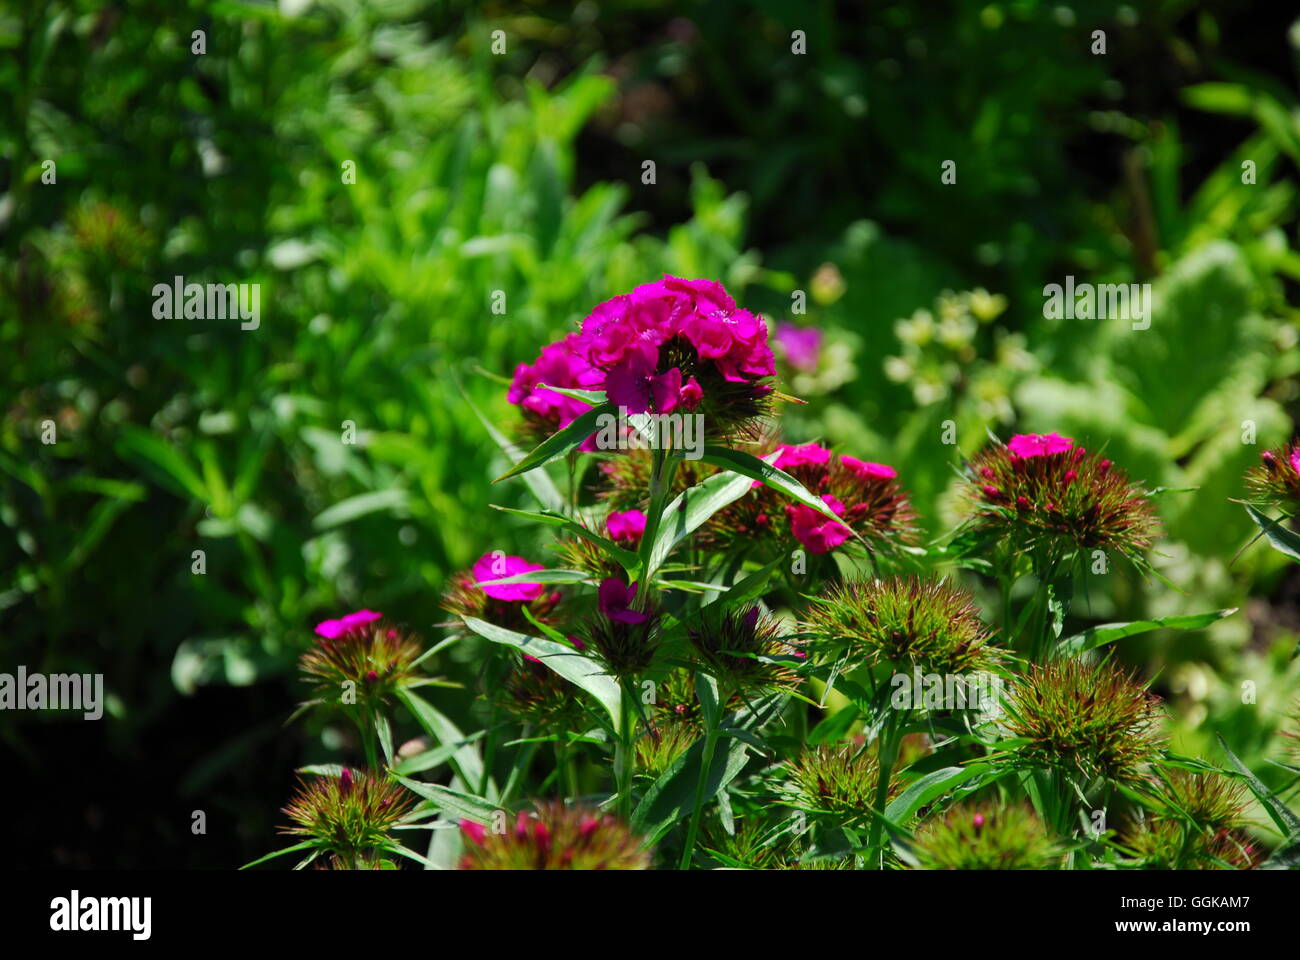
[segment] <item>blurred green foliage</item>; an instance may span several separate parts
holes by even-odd
[[[527,504],[522,484],[487,485],[505,464],[465,401],[464,390],[495,424],[513,421],[500,384],[476,371],[507,375],[606,298],[664,273],[720,279],[747,307],[824,330],[823,370],[804,379],[809,406],[787,409],[786,434],[898,466],[935,536],[946,526],[951,465],[994,432],[1054,430],[1100,447],[1150,486],[1199,489],[1161,498],[1167,535],[1156,564],[1185,594],[1111,575],[1080,611],[1105,620],[1239,605],[1247,609],[1203,634],[1135,640],[1124,655],[1161,676],[1181,750],[1209,750],[1216,729],[1258,770],[1295,691],[1296,579],[1279,556],[1257,546],[1231,562],[1254,529],[1237,503],[1242,469],[1292,433],[1297,401],[1296,196],[1300,138],[1293,71],[1298,32],[1269,5],[954,3],[711,3],[683,12],[666,3],[182,2],[30,2],[0,12],[0,365],[0,649],[4,663],[106,673],[112,754],[135,763],[146,731],[165,729],[179,698],[213,685],[272,685],[259,717],[221,717],[222,734],[180,768],[185,782],[208,784],[243,758],[248,730],[298,695],[290,669],[316,619],[368,605],[434,636],[443,581],[490,549],[537,553],[488,503]],[[1044,319],[1042,287],[1069,275],[1096,283],[1153,282],[1153,325]],[[180,274],[188,281],[261,284],[262,326],[245,332],[233,321],[154,319],[151,288]],[[1,717],[0,736],[43,770],[32,728]],[[1241,704],[1241,681],[1259,684],[1259,704]],[[1107,55],[1090,52],[1092,30],[1107,31]],[[808,314],[791,315],[794,292],[808,292]],[[807,54],[791,54],[793,30],[805,31]],[[506,54],[492,55],[491,31],[504,30]],[[946,420],[956,425],[956,448],[940,442]],[[192,31],[204,30],[206,54],[192,54]],[[957,183],[940,182],[946,160],[956,160]],[[656,161],[657,183],[642,183],[644,160]]]

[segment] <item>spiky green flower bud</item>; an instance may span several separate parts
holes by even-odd
[[[1059,867],[1063,850],[1048,834],[1042,823],[1029,807],[1021,805],[1000,806],[964,804],[952,808],[942,815],[929,818],[916,831],[913,851],[920,868],[934,870],[1045,870]]]
[[[783,765],[789,778],[790,804],[810,812],[827,814],[849,821],[867,820],[871,816],[879,774],[879,765],[874,751],[854,742],[836,745],[821,745],[805,749],[795,759]],[[891,795],[895,785],[891,783],[890,790]]]
[[[757,605],[743,610],[722,610],[719,604],[704,608],[694,625],[687,627],[688,639],[704,670],[719,680],[729,690],[756,693],[773,690],[791,690],[799,684],[799,676],[790,668],[804,656],[796,646],[782,639],[779,623],[762,613]]]
[[[1144,779],[1146,766],[1158,757],[1162,745],[1152,731],[1158,720],[1158,699],[1122,670],[1110,664],[1090,665],[1076,659],[1033,665],[1012,687],[1006,707],[1006,725],[1012,735],[1030,741],[1010,755],[1016,764],[1054,769],[1090,780],[1096,778],[1120,781]]]
[[[298,790],[283,811],[295,824],[281,829],[281,833],[313,839],[324,852],[335,855],[342,864],[355,865],[371,857],[375,850],[388,842],[390,830],[410,812],[415,797],[395,780],[345,768],[341,776],[318,776],[308,781],[300,779]]]
[[[939,672],[958,673],[992,667],[999,659],[999,651],[990,644],[991,632],[981,619],[970,594],[943,581],[913,577],[897,577],[881,580],[844,582],[832,587],[824,597],[815,598],[805,618],[804,631],[811,639],[812,648],[841,653],[872,666],[882,663],[903,667],[919,666]]]

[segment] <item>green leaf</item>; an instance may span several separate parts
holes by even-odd
[[[1216,733],[1216,740],[1234,768],[1243,776],[1249,787],[1288,842],[1280,846],[1286,848],[1300,841],[1300,818],[1255,775],[1245,765],[1228,746],[1221,733]]]
[[[1300,535],[1283,526],[1275,520],[1268,517],[1250,504],[1245,504],[1245,508],[1251,518],[1259,527],[1273,548],[1294,560],[1300,561]]]
[[[703,737],[676,759],[648,789],[632,817],[632,827],[647,837],[648,843],[655,844],[679,821],[691,813],[701,771],[703,742]],[[704,802],[711,800],[740,773],[748,759],[749,746],[739,738],[728,738],[715,749],[705,783]]]
[[[631,575],[640,570],[640,559],[636,554],[620,547],[610,540],[595,533],[577,521],[565,515],[549,511],[525,511],[492,504],[494,509],[553,526],[559,526],[599,547],[615,560]]]
[[[988,764],[973,764],[968,766],[953,766],[944,768],[925,775],[912,782],[886,807],[885,814],[886,819],[898,825],[913,815],[918,809],[975,777],[990,773],[994,768]]]
[[[717,726],[721,718],[721,711],[717,681],[706,673],[696,671],[694,679],[695,689],[701,707],[702,719],[707,729]]]
[[[327,530],[347,523],[366,515],[377,512],[395,510],[404,510],[408,501],[408,493],[402,488],[391,488],[356,495],[345,499],[325,509],[313,519],[313,527],[317,530]]]
[[[674,761],[649,788],[638,805],[632,819],[633,826],[653,844],[663,837],[677,821],[691,813],[702,764],[703,740],[702,736],[692,747]],[[705,784],[705,802],[718,795],[740,772],[747,762],[749,743],[736,732],[757,729],[769,720],[787,701],[782,695],[769,695],[735,712],[719,727],[720,743],[728,743],[727,749],[715,749]]]
[[[570,450],[578,446],[588,437],[597,430],[601,418],[614,412],[615,408],[609,403],[605,403],[584,413],[567,426],[546,439],[502,476],[497,478],[494,483],[531,471],[562,456]]]
[[[524,481],[538,502],[547,510],[562,511],[564,506],[564,499],[551,477],[544,471],[533,471],[524,476]],[[493,440],[512,464],[517,464],[524,456],[523,450],[502,434],[481,412],[461,386],[461,393],[472,411]]]
[[[1243,84],[1223,82],[1207,82],[1184,86],[1180,92],[1182,99],[1191,106],[1209,112],[1239,116],[1250,116],[1253,110],[1256,97],[1249,87]]]
[[[438,746],[401,760],[391,768],[397,774],[406,775],[422,772],[435,768],[450,760],[463,745],[462,743],[451,743]],[[467,742],[473,742],[485,735],[486,731],[478,731],[467,738]]]
[[[1055,650],[1060,656],[1074,656],[1122,638],[1164,628],[1187,630],[1201,629],[1236,612],[1239,608],[1228,608],[1199,614],[1181,615],[1147,620],[1099,625],[1060,641]]]
[[[592,574],[583,571],[559,568],[539,570],[477,582],[473,585],[480,587],[488,585],[502,585],[518,583],[584,583],[592,580]]]
[[[602,391],[593,391],[559,387],[543,383],[538,383],[533,390],[544,389],[590,404],[594,407],[607,402],[606,392]]]
[[[484,769],[482,760],[472,738],[467,738],[453,722],[408,687],[403,687],[396,690],[397,696],[414,716],[423,728],[441,744],[456,747],[453,763],[459,776],[467,784],[479,784],[483,781]]]
[[[784,556],[778,556],[766,565],[721,592],[719,596],[711,602],[720,603],[726,608],[742,606],[762,596],[766,591],[768,582],[779,567],[789,559]]]
[[[809,732],[807,740],[809,745],[836,743],[845,738],[849,730],[861,715],[861,710],[853,704],[847,704],[829,716],[824,718]]]
[[[702,525],[719,510],[744,496],[752,488],[753,480],[748,475],[724,472],[710,477],[701,483],[683,491],[664,508],[655,536],[655,541],[649,555],[648,570],[657,571],[673,548]]]
[[[705,445],[702,458],[705,462],[743,475],[771,486],[795,500],[838,522],[843,522],[821,498],[812,494],[797,480],[789,474],[748,453],[714,445]]]
[[[620,702],[621,692],[617,682],[597,663],[570,647],[566,647],[552,641],[514,632],[467,615],[461,619],[473,631],[488,640],[510,646],[536,658],[560,676],[594,696],[605,708],[611,719],[614,732],[619,733]]]
[[[273,852],[241,866],[240,870],[248,869],[252,867],[284,855],[306,849],[314,847],[316,844],[314,840],[308,840],[274,852]]]
[[[179,452],[158,435],[140,427],[126,427],[115,445],[116,451],[128,459],[143,463],[154,470],[171,490],[182,495],[187,495],[206,504],[209,498],[208,490],[195,467]]]
[[[486,823],[491,820],[500,807],[485,798],[437,784],[412,779],[398,775],[397,780],[418,795],[430,801],[445,818],[451,820],[467,819],[480,823]]]

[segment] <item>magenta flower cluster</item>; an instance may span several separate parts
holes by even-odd
[[[793,536],[808,550],[816,554],[828,553],[840,546],[852,536],[852,529],[844,523],[836,521],[804,504],[786,504],[785,509]],[[812,483],[811,489],[817,490],[827,485],[833,456],[832,451],[815,442],[800,445],[780,445],[773,466],[786,471],[794,471],[799,478]],[[888,465],[865,461],[849,456],[840,456],[840,464],[858,481],[882,481],[896,479],[897,471]],[[866,508],[856,504],[851,511],[835,494],[824,492],[820,497],[836,516],[853,518]],[[755,481],[753,486],[762,486],[761,482]],[[815,476],[823,482],[812,482]]]
[[[559,429],[590,407],[537,385],[605,391],[608,400],[632,413],[694,411],[704,399],[708,383],[752,384],[757,395],[772,390],[763,380],[776,374],[765,321],[739,306],[716,281],[683,279],[666,275],[662,281],[643,285],[598,305],[584,321],[581,331],[545,348],[534,365],[519,364],[507,399]]]
[[[568,389],[603,390],[604,375],[585,360],[579,348],[579,334],[570,334],[560,341],[547,345],[533,364],[518,364],[507,396],[508,402],[521,408],[524,412],[553,430],[561,429],[589,409],[591,405],[546,388],[552,386]]]

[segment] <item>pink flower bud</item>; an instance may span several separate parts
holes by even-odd
[[[467,838],[476,845],[480,847],[484,845],[486,833],[483,825],[475,821],[465,819],[459,820],[459,826]]]

